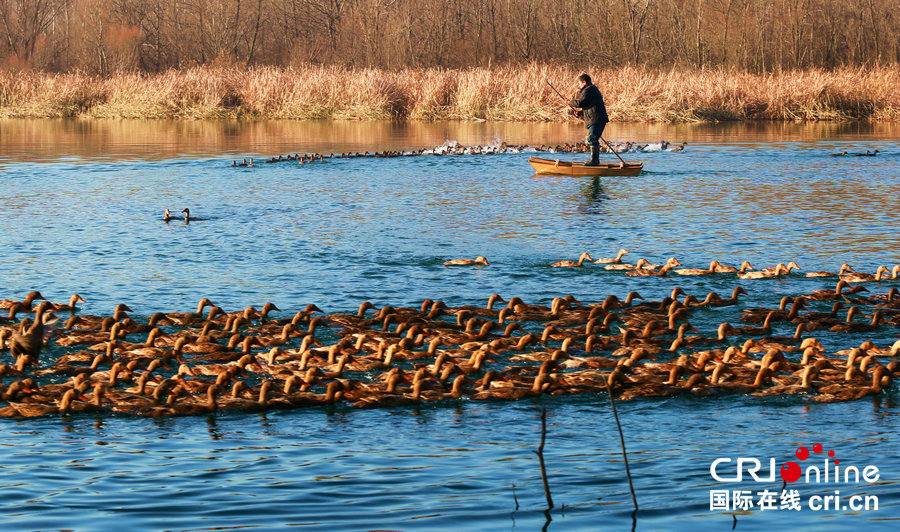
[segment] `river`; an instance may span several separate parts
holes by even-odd
[[[611,141],[688,143],[684,152],[627,153],[626,158],[646,162],[640,176],[591,179],[535,176],[526,154],[334,159],[303,165],[285,163],[232,169],[231,161],[298,152],[358,152],[434,147],[453,140],[463,144],[556,144],[580,139],[585,130],[575,124],[330,122],[282,122],[1,120],[0,125],[0,247],[4,252],[1,299],[20,298],[34,288],[58,302],[77,292],[85,298],[82,313],[111,313],[116,303],[128,303],[139,322],[157,311],[190,311],[203,296],[229,311],[275,302],[287,317],[312,302],[328,313],[354,311],[361,302],[417,307],[427,297],[452,305],[483,304],[492,292],[541,304],[570,293],[586,304],[638,289],[646,299],[663,299],[676,285],[701,299],[711,290],[727,296],[736,285],[748,290],[739,307],[699,310],[690,323],[708,334],[722,321],[737,323],[741,308],[777,305],[780,297],[833,287],[835,282],[802,277],[807,270],[837,270],[844,261],[863,272],[900,263],[897,200],[900,195],[900,125],[848,123],[672,124],[610,124],[605,136]],[[1,422],[5,436],[0,444],[0,517],[13,529],[165,529],[258,528],[444,530],[454,527],[486,530],[715,529],[894,529],[900,516],[900,460],[896,451],[897,391],[853,402],[820,405],[808,397],[694,396],[618,402],[639,509],[635,516],[608,397],[594,394],[484,403],[461,400],[361,412],[345,405],[257,414],[224,414],[155,420],[87,414]],[[715,481],[710,466],[718,458],[753,458],[780,463],[819,442],[846,466],[876,466],[880,474],[876,482],[797,484],[803,509],[773,508],[733,512],[711,508],[712,492],[781,493],[782,481]],[[739,281],[727,276],[632,278],[589,264],[582,268],[548,268],[550,263],[589,251],[594,258],[611,257],[622,247],[657,264],[674,255],[687,267],[706,267],[713,258],[734,266],[746,259],[759,269],[794,260],[803,270],[778,280]],[[895,326],[861,336],[815,331],[829,352],[855,347],[865,338],[884,348],[899,337]],[[536,451],[542,407],[547,409],[546,465],[555,508],[548,514]],[[482,255],[491,261],[483,268],[447,269],[444,260]],[[163,223],[162,211],[186,208],[200,221]],[[811,508],[808,502],[839,490],[841,508]],[[876,496],[879,508],[856,511],[848,507],[852,496]],[[833,152],[879,150],[877,157],[829,157]],[[900,280],[869,284],[870,295],[885,293]],[[733,466],[720,466],[721,478],[733,473]]]

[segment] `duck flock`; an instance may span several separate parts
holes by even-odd
[[[415,150],[332,153],[328,154],[312,153],[301,153],[273,156],[262,160],[263,164],[290,162],[301,164],[320,162],[334,158],[387,158],[430,155],[435,156],[483,155],[529,153],[589,153],[590,145],[583,142],[533,146],[529,145],[513,145],[502,142],[486,145],[465,146],[455,141],[449,141],[440,146]],[[673,144],[663,140],[657,143],[640,144],[629,142],[601,145],[600,151],[606,153],[613,151],[620,153],[683,152],[687,143]],[[252,167],[259,164],[258,160],[255,164],[253,158],[244,158],[240,161],[234,159],[229,166],[236,167]]]
[[[773,301],[770,307],[746,308],[741,298],[758,285],[767,295],[766,280],[801,275],[795,262],[755,271],[747,261],[735,268],[713,260],[708,268],[683,268],[675,257],[658,266],[642,258],[633,264],[623,262],[625,248],[613,258],[595,260],[586,252],[576,261],[561,261],[548,266],[592,268],[600,275],[658,276],[697,275],[760,281],[735,287],[729,296],[687,294],[678,286],[656,301],[633,290],[622,298],[612,294],[599,301],[581,301],[570,295],[555,297],[548,306],[493,294],[482,304],[455,306],[427,299],[414,309],[362,302],[355,313],[326,313],[313,303],[298,311],[283,311],[273,303],[229,313],[203,298],[193,312],[157,312],[145,318],[131,316],[129,306],[120,303],[110,315],[87,315],[77,309],[83,298],[74,294],[66,305],[49,302],[37,291],[19,300],[0,301],[8,315],[0,320],[0,345],[11,357],[0,366],[0,417],[21,418],[79,412],[93,412],[155,417],[212,413],[216,411],[257,411],[337,404],[366,408],[444,401],[514,400],[551,394],[608,393],[621,400],[688,394],[701,396],[731,394],[769,396],[802,394],[812,401],[847,401],[885,392],[899,371],[900,341],[879,345],[869,339],[896,335],[900,322],[900,265],[879,267],[875,273],[862,273],[845,264],[838,272],[812,272],[804,275],[823,279],[823,288]],[[446,267],[489,267],[487,258],[447,260]],[[691,322],[720,322],[715,330],[698,330]],[[772,326],[794,329],[794,335],[774,335]],[[858,347],[836,350],[828,343]]]

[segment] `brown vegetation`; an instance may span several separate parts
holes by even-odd
[[[565,120],[564,105],[544,81],[548,80],[566,93],[571,93],[578,69],[532,63],[521,67],[468,68],[459,70],[431,69],[405,69],[398,71],[308,65],[289,68],[263,67],[240,68],[200,67],[157,74],[121,73],[105,77],[76,73],[0,72],[0,117],[358,119],[474,119],[542,121]],[[756,74],[727,70],[654,70],[643,66],[591,71],[603,92],[613,121],[817,120],[900,120],[900,69],[895,67],[847,68],[828,71],[818,69]]]
[[[693,121],[756,119],[895,119],[899,118],[900,0],[617,0],[609,2],[578,0],[205,0],[5,0],[0,3],[0,117],[281,118],[564,120],[559,102],[543,81],[548,78],[568,93],[573,76],[583,69],[593,73],[608,101],[614,120]]]
[[[103,75],[123,70],[155,72],[213,64],[233,66],[264,65],[286,67],[317,63],[346,67],[390,69],[442,67],[456,69],[534,61],[596,68],[641,65],[657,68],[734,68],[753,72],[891,64],[900,62],[900,3],[896,0],[618,0],[603,2],[580,0],[149,0],[5,0],[0,3],[0,65],[60,72],[78,70]]]

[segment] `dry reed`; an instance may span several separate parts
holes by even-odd
[[[544,81],[548,80],[567,94],[574,92],[574,79],[579,72],[569,67],[532,64],[520,68],[410,69],[396,71],[313,66],[282,69],[265,67],[247,69],[204,67],[152,75],[124,72],[105,79],[77,73],[0,72],[0,117],[160,118],[189,119],[224,118],[282,119],[365,119],[559,121],[572,119],[563,112],[564,106]],[[724,70],[680,70],[660,71],[636,67],[595,71],[594,79],[604,94],[612,121],[646,121],[687,122],[738,120],[900,120],[900,67],[845,68],[833,71],[811,70],[763,74]]]

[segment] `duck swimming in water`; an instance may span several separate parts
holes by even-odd
[[[759,279],[776,277],[788,274],[792,268],[796,268],[796,264],[792,262],[786,267],[783,263],[779,263],[773,268],[767,268],[759,271],[747,272],[742,274],[738,274],[738,278],[743,279]]]
[[[688,268],[684,268],[672,270],[674,274],[683,275],[703,275],[716,273],[720,270],[716,269],[722,265],[716,260],[712,260],[708,269]]]
[[[663,276],[676,266],[680,266],[681,264],[676,258],[672,257],[657,271],[645,269],[637,269],[626,272],[626,276]]]
[[[802,270],[797,263],[791,260],[785,267],[788,273],[793,269]],[[765,268],[761,272],[774,273],[777,268],[777,264],[776,267]]]
[[[24,300],[20,301],[12,300],[9,299],[0,301],[0,309],[7,309],[16,304],[20,304],[25,312],[31,312],[33,300],[46,300],[38,291],[32,291],[27,294]]]
[[[190,209],[188,208],[184,208],[181,212],[185,215],[184,217],[184,221],[187,222],[194,221],[203,220],[202,218],[194,217],[193,218],[190,214]]]
[[[885,265],[880,265],[876,270],[875,275],[862,272],[854,272],[842,276],[841,279],[850,282],[873,282],[888,278],[883,274],[890,273],[890,270]]]
[[[552,264],[551,267],[582,267],[585,261],[593,261],[588,252],[583,252],[580,256],[577,262],[569,260],[563,260]]]
[[[603,269],[610,270],[621,270],[648,269],[657,268],[645,259],[642,258],[637,261],[637,264],[615,263],[606,265]]]
[[[849,264],[845,263],[841,265],[839,272],[835,273],[826,271],[817,271],[806,273],[804,277],[839,277],[843,275],[848,272],[856,272]]]
[[[73,312],[78,309],[76,306],[78,302],[84,303],[85,301],[81,296],[77,294],[73,294],[70,298],[68,305],[64,304],[52,304],[53,311],[64,311],[62,310]]]
[[[754,269],[748,261],[744,261],[740,264],[739,269],[732,266],[724,265],[716,261],[716,265],[715,270],[716,273],[745,273],[749,270],[753,270]]]
[[[27,329],[23,327],[20,332],[14,333],[8,341],[10,354],[13,359],[17,359],[21,355],[27,356],[29,360],[36,361],[44,345],[44,314],[51,304],[46,301],[42,301],[38,306],[35,312],[34,322]]]
[[[445,261],[442,265],[449,266],[472,265],[489,265],[488,260],[483,256],[479,256],[474,259],[457,259]]]
[[[881,393],[885,386],[885,381],[890,384],[891,378],[884,366],[877,366],[873,372],[872,377],[872,382],[870,386],[839,386],[832,390],[832,386],[824,387],[820,390],[821,394],[812,399],[818,402],[834,402],[841,401],[856,400],[869,395],[876,395]]]
[[[827,301],[836,299],[843,294],[849,294],[861,291],[867,291],[863,286],[859,285],[855,287],[851,287],[847,280],[841,278],[837,283],[834,290],[828,289],[823,289],[817,290],[803,296],[808,299],[820,301]],[[849,290],[842,292],[845,288]]]
[[[629,253],[629,250],[622,248],[618,252],[615,258],[601,258],[596,260],[595,263],[602,264],[620,264],[624,255]]]

